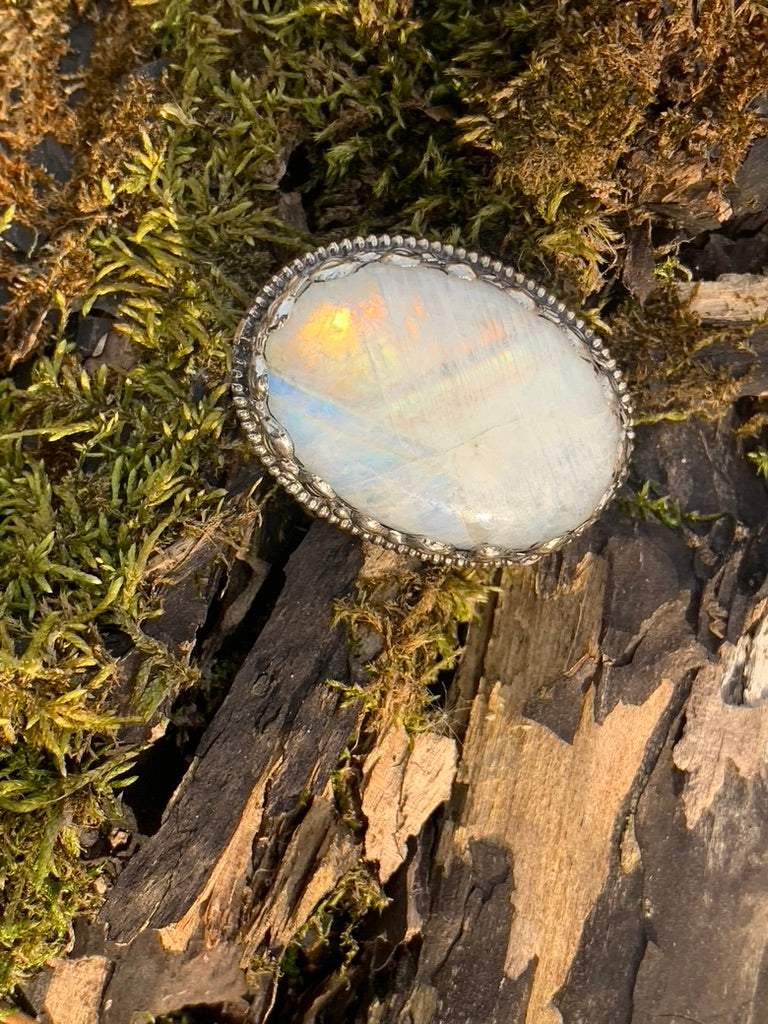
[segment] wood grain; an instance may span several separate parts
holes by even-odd
[[[715,281],[701,281],[678,284],[677,289],[682,300],[690,301],[690,309],[707,322],[751,323],[764,318],[768,309],[768,278],[762,274],[743,273],[745,274],[728,273],[720,275]]]

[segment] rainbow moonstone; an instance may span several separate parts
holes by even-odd
[[[627,456],[627,414],[620,385],[605,352],[574,317],[540,301],[532,285],[478,257],[439,259],[424,242],[376,239],[377,244],[344,243],[330,256],[323,250],[283,275],[241,328],[241,360],[263,422],[264,445],[300,497],[330,498],[342,523],[347,516],[385,538],[451,552],[526,552],[550,548],[588,521],[614,491]],[[235,390],[236,400],[244,410],[249,398]]]

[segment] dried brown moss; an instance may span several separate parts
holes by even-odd
[[[153,106],[156,83],[140,76],[128,76],[149,40],[150,13],[123,0],[105,6],[88,0],[73,4],[65,0],[27,0],[0,11],[0,66],[3,70],[0,91],[0,208],[4,208],[5,245],[0,247],[0,314],[4,326],[0,364],[7,366],[25,358],[48,334],[58,293],[71,302],[84,293],[93,277],[93,258],[87,244],[91,234],[119,212],[109,208],[121,164],[136,135],[137,126],[146,121]],[[76,26],[89,26],[94,36],[88,67],[66,71],[69,32]],[[40,165],[39,146],[51,145],[64,162],[71,159],[71,173],[49,173]],[[21,249],[9,242],[10,227],[23,232]]]
[[[610,0],[547,1],[526,5],[536,23],[537,42],[526,56],[524,69],[503,83],[496,78],[479,82],[464,100],[475,109],[463,121],[465,141],[494,155],[494,181],[499,189],[519,189],[535,213],[533,227],[540,246],[551,253],[559,267],[579,279],[584,292],[600,289],[607,268],[624,250],[623,236],[629,227],[660,216],[674,222],[682,213],[722,221],[730,212],[725,192],[752,139],[767,130],[752,103],[768,90],[768,9],[765,4],[727,0],[630,0],[618,4]]]
[[[679,301],[673,283],[668,282],[656,290],[643,307],[629,298],[611,316],[612,337],[610,342],[613,353],[623,366],[635,407],[638,423],[666,419],[679,420],[695,414],[716,419],[735,398],[743,382],[734,379],[722,357],[719,366],[707,357],[710,351],[726,352],[749,351],[750,328],[731,325],[705,325]]]

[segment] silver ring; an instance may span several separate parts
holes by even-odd
[[[237,329],[231,380],[232,397],[243,427],[256,455],[278,482],[309,511],[343,529],[391,549],[438,563],[455,565],[528,564],[579,535],[598,518],[625,478],[632,444],[631,409],[625,384],[605,346],[583,321],[547,290],[502,263],[463,249],[411,237],[381,235],[341,241],[309,253],[286,266],[263,287]],[[302,461],[303,452],[270,406],[269,341],[290,322],[300,299],[312,285],[339,280],[377,264],[383,267],[426,267],[446,275],[446,280],[483,283],[503,292],[523,310],[556,326],[563,333],[564,349],[578,349],[578,358],[589,365],[612,404],[611,412],[617,423],[617,438],[610,480],[590,513],[568,528],[521,547],[494,543],[468,545],[392,527],[364,507],[357,508],[337,492],[338,484],[318,473],[316,467]]]

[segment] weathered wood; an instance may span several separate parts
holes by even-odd
[[[369,862],[377,864],[380,882],[385,885],[394,873],[407,859],[407,841],[416,835],[433,812],[450,797],[456,770],[456,744],[451,737],[422,732],[411,739],[403,727],[389,729],[380,739],[370,757],[366,760],[362,794],[362,812],[367,823],[364,842],[365,857]]]
[[[354,714],[338,710],[338,700],[326,682],[348,677],[347,640],[343,630],[330,628],[333,602],[346,595],[360,568],[359,544],[345,535],[317,522],[286,567],[286,584],[273,614],[237,676],[226,699],[200,744],[193,764],[167,810],[160,831],[141,846],[118,879],[93,928],[82,930],[78,948],[92,964],[98,958],[109,965],[93,1012],[82,1023],[127,1024],[136,1012],[159,1014],[192,1003],[241,1002],[246,991],[237,948],[222,941],[233,936],[245,888],[253,872],[254,855],[268,861],[298,827],[322,835],[329,822],[318,825],[315,800],[330,806],[327,785],[353,725]],[[70,964],[53,970],[44,1003],[51,1024],[72,1024],[65,1005],[50,996]]]
[[[75,960],[65,960],[57,961],[45,995],[43,1006],[46,1016],[53,1021],[66,1019],[72,1024],[92,1024],[93,1020],[98,1020],[102,993],[108,978],[111,965],[105,957],[81,957]]]
[[[347,672],[346,641],[343,631],[330,629],[332,602],[346,594],[359,569],[359,553],[355,542],[319,522],[289,564],[285,590],[271,618],[238,675],[225,702],[199,746],[194,765],[166,813],[161,832],[134,857],[119,878],[102,913],[113,941],[129,942],[141,928],[174,929],[165,933],[174,945],[183,946],[199,909],[197,904],[209,871],[225,856],[248,859],[254,829],[263,814],[272,818],[296,812],[300,798],[321,791],[350,732],[352,717],[337,712],[337,699],[324,684]],[[205,912],[212,931],[227,925],[217,918],[231,902],[227,892],[215,914],[210,901]],[[153,880],[147,867],[160,860],[165,864],[165,877]],[[316,727],[320,719],[327,727],[321,734]]]
[[[768,312],[768,278],[761,274],[729,274],[721,274],[716,280],[682,283],[677,286],[681,299],[689,301],[691,310],[696,313],[706,322],[730,322],[748,324],[765,317]]]
[[[640,464],[652,462],[679,438],[687,467],[674,466],[679,480],[687,474],[693,508],[724,498],[724,519],[700,536],[650,523],[629,524],[614,511],[582,546],[544,566],[509,574],[493,609],[473,635],[456,681],[458,708],[471,702],[452,801],[419,845],[412,868],[420,888],[406,886],[400,896],[419,908],[420,953],[407,985],[391,989],[357,1020],[452,1024],[517,1021],[535,1024],[710,1020],[755,1023],[765,1019],[768,900],[765,740],[768,713],[761,695],[748,708],[742,694],[754,694],[764,658],[765,566],[755,575],[755,544],[765,545],[739,525],[763,511],[765,491],[743,468],[724,423],[649,430],[640,438]],[[714,494],[696,490],[708,462],[721,481]],[[734,641],[719,641],[734,626]]]

